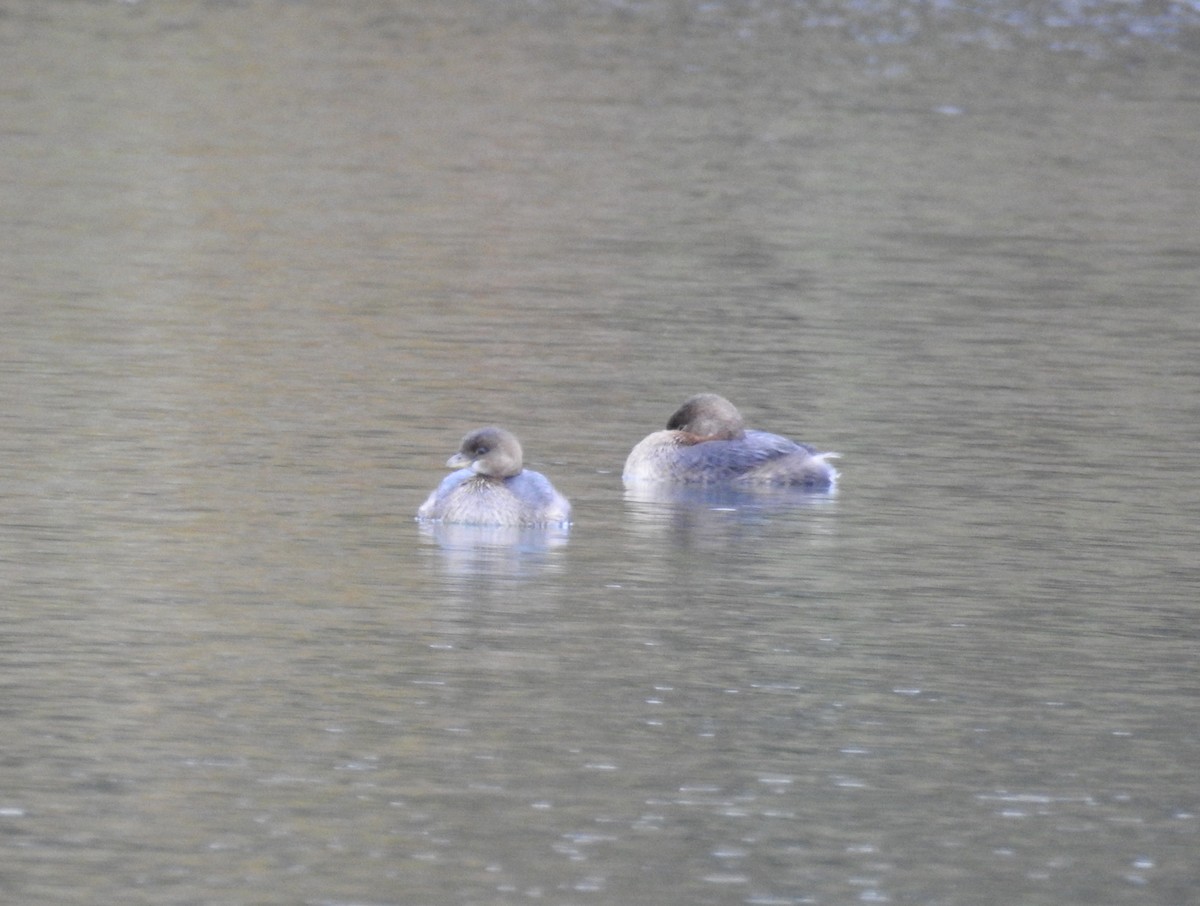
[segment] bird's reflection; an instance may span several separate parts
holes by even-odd
[[[569,526],[499,526],[444,523],[418,523],[418,530],[422,538],[438,548],[439,558],[449,574],[457,576],[496,575],[516,576],[537,574],[556,567],[558,561],[550,554],[568,542]]]
[[[798,510],[827,509],[835,504],[836,491],[813,491],[794,487],[736,488],[728,486],[658,485],[626,488],[625,497],[630,526],[637,535],[666,537],[692,545],[699,541],[708,541],[719,545],[736,540],[743,540],[777,518]]]
[[[682,485],[654,484],[625,488],[625,498],[635,511],[660,510],[665,507],[680,507],[710,509],[737,510],[749,513],[828,505],[836,498],[836,490],[817,491],[793,486],[767,487],[735,487],[728,485]]]

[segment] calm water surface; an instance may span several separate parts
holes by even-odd
[[[1,237],[0,656],[5,732],[0,747],[0,898],[17,903],[604,904],[1186,904],[1200,884],[1200,570],[1195,541],[1198,481],[1200,13],[1194,4],[626,3],[144,3],[18,3],[0,15]],[[626,496],[618,477],[627,450],[698,390],[727,394],[754,424],[843,452],[841,489],[833,496],[666,499]],[[574,504],[577,524],[562,534],[419,528],[411,518],[466,429],[504,423]]]

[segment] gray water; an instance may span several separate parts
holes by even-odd
[[[1182,3],[983,4],[719,2],[144,3],[12,3],[0,16],[0,311],[0,704],[0,898],[9,903],[482,904],[1180,904],[1196,902],[1200,873],[1200,564],[1194,536],[1200,505],[1199,9]],[[627,498],[618,477],[625,453],[692,392],[724,393],[753,424],[843,453],[838,494],[713,501]],[[509,427],[575,507],[576,524],[560,535],[421,529],[412,517],[465,430],[491,421]]]

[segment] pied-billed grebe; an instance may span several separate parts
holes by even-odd
[[[668,421],[666,430],[652,433],[634,447],[624,464],[623,481],[628,486],[658,483],[693,484],[786,485],[827,491],[834,486],[838,473],[827,460],[839,454],[818,452],[815,448],[772,433],[746,428],[741,414],[729,401],[715,394],[701,394],[687,399]]]
[[[418,520],[468,524],[509,526],[562,525],[570,521],[570,504],[542,474],[523,468],[523,453],[519,440],[509,432],[495,426],[476,429],[465,436],[458,451],[445,464],[458,470],[446,477],[418,509]]]

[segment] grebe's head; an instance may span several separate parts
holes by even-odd
[[[744,437],[744,420],[734,405],[719,395],[706,393],[694,396],[685,401],[668,420],[667,429],[681,431],[694,436],[700,440],[730,440]]]
[[[445,464],[452,468],[469,468],[477,474],[488,477],[507,478],[519,474],[523,467],[523,451],[517,438],[506,430],[493,426],[473,430],[463,438],[459,450]]]

